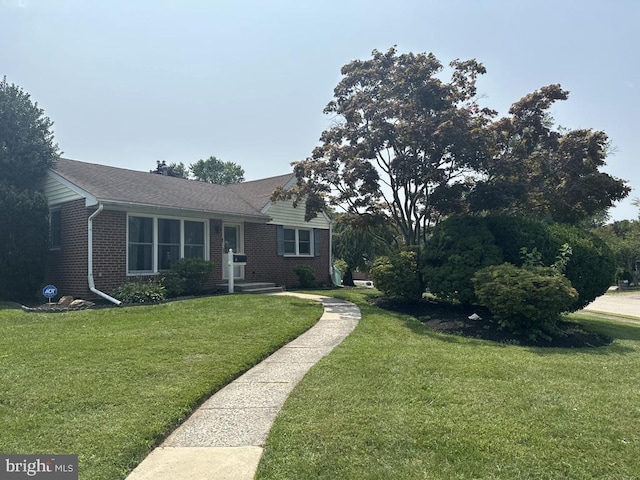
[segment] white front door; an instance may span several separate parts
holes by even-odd
[[[234,253],[244,253],[243,233],[242,224],[230,224],[225,223],[223,226],[223,275],[223,279],[229,279],[228,270],[228,253],[229,249],[232,249]],[[244,279],[244,266],[234,266],[234,279]]]

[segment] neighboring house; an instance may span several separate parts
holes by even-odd
[[[55,284],[60,294],[85,297],[102,296],[125,282],[141,277],[156,276],[182,258],[202,258],[214,262],[214,272],[211,285],[228,281],[228,271],[224,254],[229,249],[247,255],[247,265],[235,267],[234,277],[237,282],[269,282],[285,287],[295,287],[298,280],[294,270],[297,265],[308,265],[314,269],[317,280],[322,283],[330,283],[331,259],[331,222],[324,214],[309,222],[304,221],[304,205],[294,209],[291,202],[270,202],[271,193],[278,187],[288,188],[296,178],[291,174],[226,186],[60,158],[48,172],[45,187],[51,213],[51,241],[46,282]]]

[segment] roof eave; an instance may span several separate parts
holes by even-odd
[[[189,216],[200,217],[205,216],[224,219],[229,218],[250,220],[257,223],[267,223],[271,218],[267,215],[261,214],[255,215],[237,212],[219,211],[203,209],[196,209],[150,204],[135,202],[123,201],[101,198],[96,198],[96,202],[94,205],[101,203],[112,210],[129,211],[135,210],[136,212],[153,214],[151,213],[184,216]]]

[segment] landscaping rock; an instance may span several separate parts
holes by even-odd
[[[62,297],[61,297],[57,304],[58,306],[63,307],[68,307],[74,300],[75,299],[71,296],[64,296]]]

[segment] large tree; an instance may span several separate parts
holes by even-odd
[[[238,165],[232,162],[226,162],[216,158],[215,156],[211,156],[205,160],[201,159],[190,165],[190,170],[194,177],[198,180],[211,183],[227,185],[244,181],[244,170]]]
[[[391,220],[400,232],[405,245],[419,245],[424,241],[429,226],[441,216],[460,211],[463,194],[469,190],[469,175],[476,170],[484,154],[484,130],[492,112],[480,108],[476,101],[476,79],[486,69],[474,60],[450,62],[451,79],[446,82],[440,79],[444,65],[432,54],[398,54],[394,47],[385,53],[374,50],[370,61],[355,60],[341,68],[343,77],[334,90],[334,98],[323,111],[335,119],[333,126],[321,134],[321,146],[315,148],[310,158],[293,164],[298,186],[288,191],[280,190],[274,194],[274,199],[306,200],[307,218],[312,218],[328,203],[374,223]]]
[[[58,148],[54,141],[51,130],[52,122],[21,88],[3,81],[0,86],[0,299],[17,300],[32,297],[38,288],[43,275],[48,243],[48,209],[46,199],[40,190],[45,173],[58,156]]]
[[[342,78],[334,90],[334,98],[323,111],[334,118],[334,124],[321,134],[321,143],[306,160],[293,163],[298,185],[292,189],[274,191],[273,200],[294,199],[294,205],[305,199],[307,220],[312,218],[328,204],[343,208],[348,214],[360,216],[363,223],[392,222],[401,234],[406,247],[423,244],[431,226],[450,214],[476,212],[524,213],[548,220],[578,224],[605,212],[616,201],[625,197],[630,192],[625,182],[602,172],[609,144],[605,133],[588,129],[574,130],[554,129],[548,110],[554,101],[566,99],[568,94],[558,85],[551,85],[529,94],[513,105],[507,117],[495,120],[496,112],[479,106],[476,94],[476,79],[486,71],[483,65],[474,60],[450,62],[450,81],[441,80],[445,68],[433,54],[398,54],[394,47],[384,53],[374,50],[370,60],[355,60],[342,67]]]
[[[33,188],[37,181],[44,176],[45,172],[53,163],[59,153],[51,128],[53,124],[49,118],[44,115],[44,111],[35,103],[31,101],[30,95],[14,84],[8,84],[4,79],[0,84],[0,181],[14,186],[20,189],[27,188]]]
[[[567,130],[554,128],[553,120],[548,111],[555,101],[567,100],[569,92],[554,84],[542,88],[527,95],[512,105],[508,116],[493,122],[488,129],[492,137],[491,148],[480,171],[483,175],[470,196],[473,210],[488,210],[531,215],[551,221],[575,224],[600,216],[617,201],[626,197],[630,190],[625,182],[600,171],[605,164],[605,159],[609,150],[609,142],[605,132],[588,129]]]

